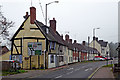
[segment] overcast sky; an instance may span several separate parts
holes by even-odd
[[[80,43],[84,40],[87,41],[89,35],[90,37],[90,41],[92,40],[93,32],[93,28],[101,27],[95,31],[97,33],[94,35],[98,37],[98,39],[102,39],[109,42],[118,42],[118,1],[120,0],[59,0],[59,3],[55,3],[48,5],[48,19],[52,19],[53,17],[56,19],[57,23],[57,30],[60,34],[64,34],[64,35],[68,32],[69,32],[70,38],[78,40],[76,41]],[[31,5],[31,0],[0,0],[0,5],[2,5],[2,11],[5,17],[6,17],[10,20],[14,21],[15,23],[16,30],[14,30],[14,32],[17,30],[24,20],[23,17],[27,11],[28,12]],[[32,0],[32,6],[36,7],[37,13],[37,20],[39,20],[41,22],[45,23],[44,16],[42,15],[42,11],[39,2],[40,1],[43,9],[44,14],[45,16],[45,4],[51,2],[55,0],[52,0]]]

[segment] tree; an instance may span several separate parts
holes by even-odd
[[[116,48],[118,47],[118,43],[115,43],[111,42],[110,44],[109,42],[110,52],[110,57],[117,57],[118,56]]]
[[[14,22],[10,21],[4,16],[3,16],[1,8],[1,5],[0,8],[0,46],[10,46],[11,45],[10,38],[10,28],[14,27]]]

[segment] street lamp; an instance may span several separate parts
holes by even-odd
[[[47,3],[45,7],[46,9],[45,21],[46,27],[47,25],[47,5],[49,5],[53,3],[59,3],[59,1],[52,1],[54,2]]]
[[[95,38],[95,30],[97,29],[101,29],[99,28],[93,28],[93,38]],[[95,43],[93,39],[93,48],[95,48]]]
[[[120,66],[120,42],[116,50],[118,51],[118,66]]]

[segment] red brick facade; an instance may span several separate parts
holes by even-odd
[[[83,61],[87,60],[87,53],[85,53],[81,52],[81,61]]]

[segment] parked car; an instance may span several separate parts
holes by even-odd
[[[104,58],[94,57],[93,60],[99,60],[101,61],[106,60]]]
[[[95,56],[95,58],[102,58],[106,60],[107,58],[103,56]]]

